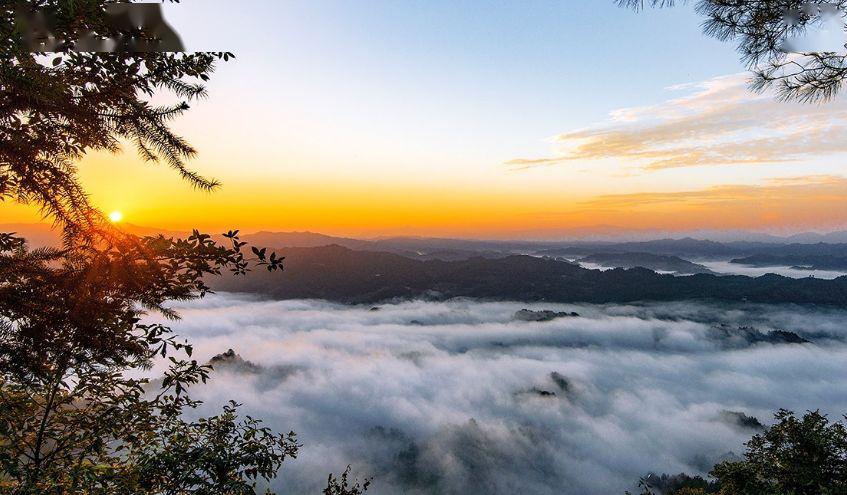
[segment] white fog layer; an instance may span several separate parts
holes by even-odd
[[[724,261],[698,261],[698,263],[705,266],[716,273],[756,277],[772,273],[792,278],[798,278],[813,277],[823,279],[834,279],[846,275],[844,271],[826,270],[813,270],[788,266],[778,266],[758,267]]]
[[[378,310],[314,301],[260,301],[239,295],[219,294],[178,308],[184,318],[171,326],[195,345],[195,358],[204,361],[230,348],[260,368],[219,367],[206,386],[191,388],[194,396],[207,402],[200,411],[207,415],[230,398],[244,403],[243,412],[258,416],[278,431],[295,430],[304,446],[298,459],[287,461],[273,487],[286,494],[319,493],[330,470],[338,474],[350,463],[354,474],[374,476],[372,493],[621,494],[648,472],[703,474],[717,461],[743,452],[743,442],[757,431],[727,416],[726,411],[742,412],[769,424],[772,412],[781,407],[802,411],[819,408],[836,419],[847,410],[847,332],[845,311],[794,306],[724,306],[690,303],[630,305],[585,305],[417,301],[380,305]],[[764,332],[787,329],[812,343],[751,343],[730,333],[743,324]],[[522,308],[580,313],[546,322],[517,321],[513,315]]]
[[[718,275],[739,275],[757,277],[769,274],[775,274],[790,278],[801,278],[812,277],[829,280],[847,275],[845,272],[832,270],[816,270],[784,266],[775,266],[759,267],[730,262],[729,260],[715,260],[711,261],[695,260],[696,263],[702,265]],[[605,271],[614,269],[614,267],[577,260],[570,260],[587,269]],[[670,271],[654,270],[660,273],[676,275],[678,273]]]

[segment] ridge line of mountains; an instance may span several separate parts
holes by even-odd
[[[423,298],[440,300],[461,297],[495,300],[610,303],[645,301],[712,300],[740,302],[818,304],[847,307],[847,275],[830,280],[811,277],[792,278],[771,274],[755,277],[716,274],[698,262],[717,260],[749,266],[767,266],[771,264],[847,272],[847,243],[803,243],[748,241],[721,242],[689,238],[618,242],[604,241],[490,241],[401,237],[371,240],[343,238],[305,232],[282,233],[260,232],[241,236],[253,245],[265,246],[286,257],[284,275],[257,270],[244,277],[223,277],[208,280],[215,290],[251,293],[275,299],[322,299],[346,303],[374,303],[394,299]],[[579,266],[581,261],[615,269],[599,270]],[[24,229],[13,229],[30,238]],[[151,230],[140,234],[157,234]]]
[[[736,275],[718,275],[690,260],[731,258],[764,254],[784,256],[847,255],[847,244],[818,244],[746,242],[723,243],[689,238],[622,242],[594,242],[470,241],[455,239],[394,238],[371,241],[335,238],[318,234],[258,233],[243,237],[255,244],[275,247],[289,245],[280,251],[286,258],[286,273],[281,277],[258,272],[243,278],[227,278],[214,281],[214,287],[220,290],[252,293],[276,299],[315,298],[347,303],[369,304],[394,299],[424,298],[440,300],[461,297],[497,300],[612,303],[641,301],[712,300],[739,302],[816,304],[847,306],[847,277],[825,280],[813,278],[795,279],[771,274],[755,278]],[[586,269],[574,263],[574,259],[601,261],[603,256],[615,258],[618,263],[629,262],[629,266],[605,271]],[[655,263],[672,263],[664,268],[677,269],[684,265],[693,275],[682,277],[657,273]],[[646,259],[654,262],[650,269],[639,267],[639,262]]]
[[[415,259],[392,253],[354,250],[338,245],[288,248],[279,251],[285,256],[285,272],[281,275],[259,271],[240,277],[227,276],[209,281],[215,290],[252,293],[275,299],[320,299],[353,304],[366,304],[392,300],[418,298],[440,300],[462,297],[495,300],[605,303],[619,303],[641,301],[715,300],[732,302],[819,304],[847,307],[847,276],[829,280],[810,278],[796,279],[770,274],[755,278],[737,275],[697,274],[683,277],[660,273],[644,268],[593,270],[553,258],[514,254],[496,258],[477,256],[461,260]]]

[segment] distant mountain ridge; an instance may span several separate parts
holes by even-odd
[[[725,259],[758,255],[789,256],[847,256],[847,243],[816,243],[812,244],[794,243],[732,242],[726,243],[688,238],[681,239],[661,239],[637,242],[607,243],[565,243],[560,247],[537,250],[536,254],[546,256],[583,256],[593,254],[649,253],[655,255],[672,256],[695,259]]]
[[[555,241],[496,241],[415,237],[393,237],[371,240],[337,237],[307,232],[262,232],[254,234],[247,234],[242,237],[251,243],[272,248],[301,247],[317,247],[329,245],[339,245],[350,249],[396,253],[415,259],[459,260],[479,256],[490,258],[502,257],[512,254],[531,254],[541,256],[582,256],[612,254],[670,256],[682,258],[705,259],[726,259],[763,254],[778,256],[847,256],[847,243],[815,242],[816,243],[744,241],[722,242],[684,237],[625,242]]]
[[[513,241],[415,237],[389,237],[374,239],[362,239],[335,236],[311,232],[279,232],[261,231],[254,233],[242,233],[242,239],[254,245],[276,249],[338,245],[351,249],[395,253],[413,259],[463,260],[479,256],[487,258],[499,258],[514,254],[529,254],[539,256],[554,256],[575,257],[616,253],[633,255],[639,253],[663,256],[676,256],[686,261],[742,258],[756,255],[783,256],[820,256],[847,257],[847,231],[824,234],[807,233],[786,237],[777,237],[764,234],[750,234],[750,240],[718,241],[691,237],[654,239],[633,241],[599,241],[577,240],[543,241],[517,240]],[[56,245],[60,244],[60,235],[47,224],[0,224],[0,232],[15,232],[29,240],[32,246]],[[139,235],[185,236],[187,232],[173,231],[138,226],[122,222],[121,227],[129,232]],[[222,236],[216,235],[215,239],[224,240]]]
[[[371,240],[365,240],[330,236],[308,232],[291,232],[283,233],[262,232],[255,234],[247,234],[242,237],[253,244],[273,248],[302,247],[317,247],[329,245],[338,245],[351,249],[395,253],[414,259],[462,260],[478,256],[489,258],[497,258],[515,254],[530,254],[540,256],[584,257],[617,254],[626,257],[646,255],[682,258],[679,266],[694,259],[726,259],[763,254],[778,256],[847,256],[847,243],[784,243],[753,241],[720,242],[686,237],[678,239],[669,238],[627,242],[549,241],[496,241],[411,237],[393,237]],[[671,259],[663,260],[656,258],[652,262],[642,261],[640,265],[621,259],[620,267],[644,266],[648,268],[686,273],[707,273],[708,269],[695,263],[683,269],[672,270],[668,264],[666,268],[658,267],[663,263],[673,264]]]
[[[253,293],[279,299],[324,299],[347,303],[371,303],[400,298],[427,298],[440,300],[459,297],[499,300],[607,303],[617,302],[707,299],[738,302],[823,304],[847,307],[847,277],[825,280],[811,278],[793,279],[771,274],[756,278],[702,274],[680,277],[658,274],[650,270],[639,268],[602,271],[586,269],[554,259],[517,255],[494,259],[478,257],[457,261],[417,260],[391,253],[353,250],[338,245],[310,248],[290,248],[285,250],[286,266],[282,275],[257,270],[245,277],[226,277],[209,280],[215,290]]]
[[[613,267],[630,268],[641,267],[656,271],[673,272],[679,274],[713,273],[710,269],[702,265],[685,260],[676,256],[637,252],[615,253],[595,254],[576,260],[582,263],[586,262],[606,267]]]
[[[245,234],[241,236],[243,240],[258,246],[265,246],[275,248],[298,247],[317,247],[331,245],[337,245],[347,247],[353,249],[360,249],[365,248],[371,245],[371,241],[343,237],[339,237],[306,231],[282,232],[259,231],[255,233]]]

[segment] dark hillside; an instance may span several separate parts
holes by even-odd
[[[457,261],[420,261],[389,253],[356,251],[339,246],[285,249],[286,265],[283,276],[257,271],[245,277],[228,277],[211,280],[214,289],[255,293],[278,299],[318,298],[351,303],[369,303],[395,298],[424,297],[439,299],[462,297],[508,300],[605,303],[644,300],[670,300],[707,299],[772,303],[809,303],[847,306],[847,277],[830,280],[809,278],[793,279],[776,275],[767,275],[757,278],[700,274],[684,277],[661,275],[643,268],[617,269],[606,271],[590,270],[552,259],[515,255],[497,259],[479,257]]]

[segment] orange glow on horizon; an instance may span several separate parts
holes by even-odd
[[[743,185],[715,187],[690,191],[626,193],[579,198],[562,195],[532,194],[522,191],[486,191],[423,187],[411,185],[381,186],[370,184],[295,183],[291,184],[236,182],[210,194],[195,191],[175,178],[160,185],[154,184],[117,191],[115,187],[91,188],[94,204],[114,203],[120,194],[122,209],[108,215],[113,222],[133,218],[125,227],[140,226],[183,233],[195,228],[214,233],[234,229],[247,233],[259,231],[312,231],[326,234],[369,238],[396,235],[511,239],[613,234],[623,230],[658,230],[670,232],[697,230],[748,230],[781,232],[811,230],[833,230],[847,226],[847,179],[839,177],[811,176],[769,182],[758,186]],[[28,223],[41,221],[35,207],[3,206],[0,223]]]
[[[214,233],[238,228],[244,233],[260,231],[308,231],[355,237],[375,237],[396,235],[483,238],[553,238],[565,236],[600,235],[617,230],[657,230],[673,232],[696,230],[742,230],[775,231],[834,230],[847,226],[847,178],[833,175],[786,176],[744,185],[680,186],[659,181],[623,178],[618,183],[599,172],[580,173],[560,168],[535,169],[524,173],[505,172],[474,180],[460,181],[452,178],[348,176],[310,174],[305,170],[281,170],[266,177],[253,176],[238,167],[211,167],[224,186],[211,193],[194,190],[167,168],[143,163],[131,151],[115,155],[92,153],[79,166],[81,180],[95,205],[121,205],[109,217],[127,227],[138,226],[183,233],[195,228]],[[44,222],[36,207],[6,202],[0,212],[0,224]]]

